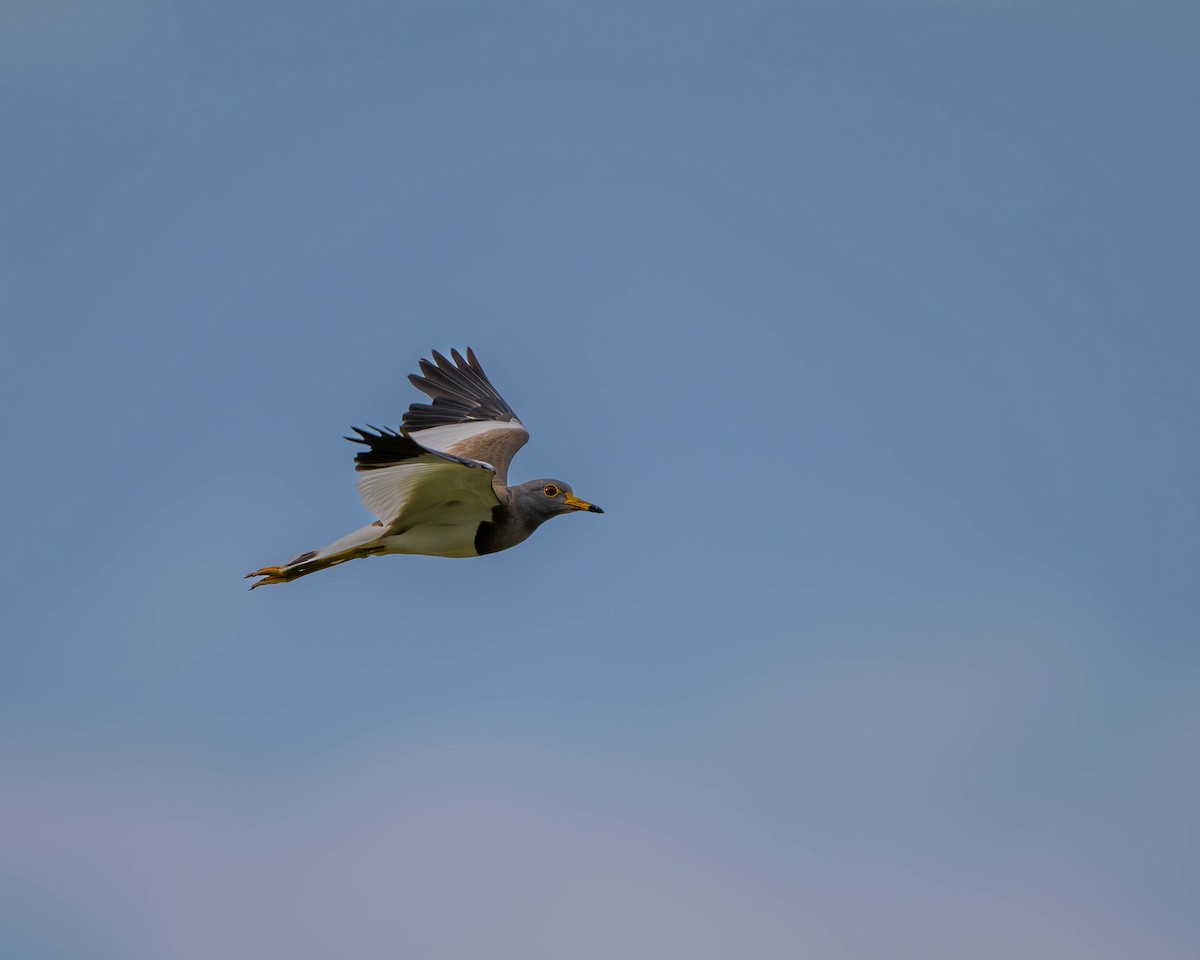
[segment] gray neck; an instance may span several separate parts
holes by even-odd
[[[500,497],[501,503],[493,509],[491,520],[481,523],[477,531],[474,542],[477,552],[481,555],[493,553],[510,548],[524,541],[544,522],[549,519],[549,515],[519,517],[509,506],[512,496],[510,491],[506,489]]]

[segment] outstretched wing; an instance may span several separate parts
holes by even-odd
[[[492,467],[501,486],[507,485],[508,468],[514,455],[528,440],[529,434],[512,409],[496,390],[480,366],[472,350],[468,347],[465,359],[456,349],[451,351],[452,362],[436,351],[432,352],[433,362],[422,359],[419,364],[423,375],[410,375],[409,380],[432,399],[431,403],[413,403],[403,417],[402,430],[425,448],[487,464]]]
[[[356,470],[361,474],[356,487],[363,502],[387,527],[389,535],[398,535],[419,524],[435,524],[441,526],[465,526],[473,531],[478,523],[491,519],[493,508],[500,504],[491,482],[496,473],[490,465],[468,458],[425,448],[410,437],[385,429],[371,428],[374,432],[353,428],[358,437],[345,438],[369,447],[355,456]]]

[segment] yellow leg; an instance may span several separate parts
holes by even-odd
[[[287,565],[266,567],[245,575],[247,578],[262,577],[251,586],[251,590],[263,585],[284,583],[350,560],[384,552],[384,548],[380,546],[356,548],[318,559],[299,559]]]
[[[265,567],[244,576],[248,578],[261,577],[264,578],[251,585],[251,590],[263,585],[287,582],[295,577],[287,575],[287,567],[275,566],[270,567]]]

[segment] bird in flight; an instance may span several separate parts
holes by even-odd
[[[513,547],[528,538],[541,524],[555,516],[581,511],[603,513],[602,509],[575,496],[570,485],[555,479],[538,479],[509,487],[506,479],[511,459],[530,437],[527,430],[489,380],[469,347],[465,358],[456,350],[451,351],[452,362],[434,350],[433,361],[420,360],[421,375],[409,375],[409,380],[433,402],[411,404],[398,432],[385,428],[353,429],[357,436],[345,438],[367,448],[356,454],[357,488],[362,501],[379,520],[319,550],[302,553],[281,566],[264,567],[245,576],[258,579],[250,588],[287,582],[353,559],[384,554],[417,554],[456,558],[480,556]]]

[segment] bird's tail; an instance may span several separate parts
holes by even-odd
[[[284,583],[353,559],[384,552],[384,547],[377,542],[385,535],[385,527],[377,521],[349,535],[320,550],[302,553],[283,565],[264,567],[246,575],[246,578],[261,578],[251,585],[250,589],[269,584]]]

